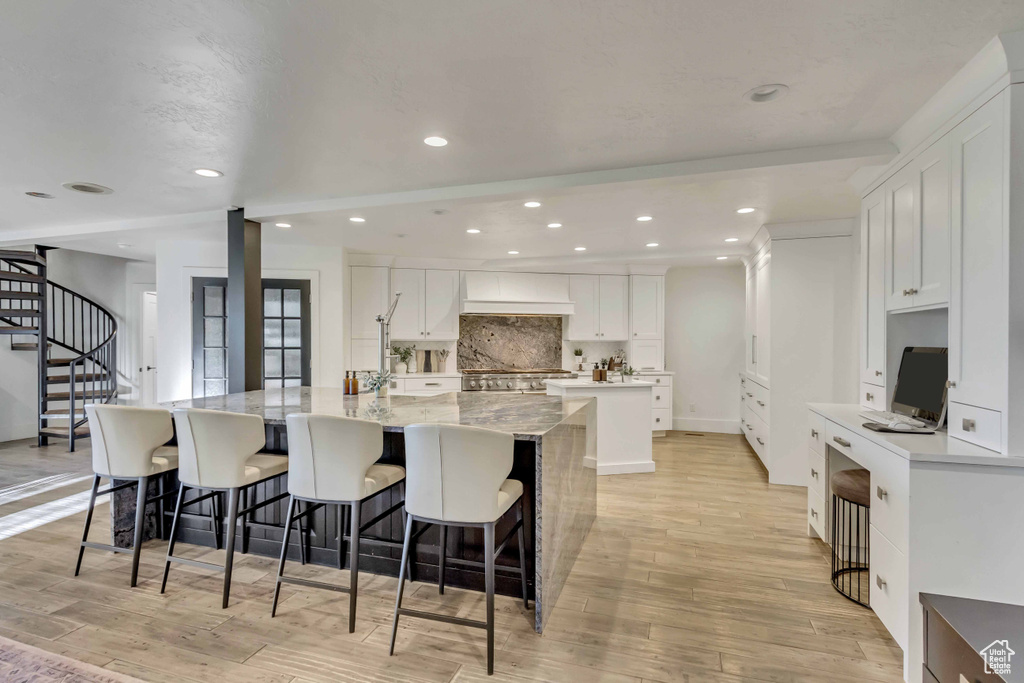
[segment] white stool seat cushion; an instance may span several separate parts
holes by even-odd
[[[252,484],[288,472],[288,457],[262,453],[258,453],[248,458],[245,462],[245,485]]]
[[[498,496],[497,509],[501,512],[498,514],[503,514],[523,495],[523,485],[520,481],[512,479],[505,479],[498,491]]]
[[[176,447],[160,447],[153,453],[152,460],[152,466],[150,470],[150,476],[177,469],[178,467],[178,451]]]
[[[364,499],[401,481],[405,478],[405,468],[393,465],[371,465],[367,471],[365,478]]]

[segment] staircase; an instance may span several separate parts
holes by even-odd
[[[116,350],[117,325],[113,315],[97,303],[47,279],[46,255],[50,248],[38,246],[31,252],[0,249],[0,335],[9,336],[11,350],[36,353],[38,357],[38,444],[47,445],[50,438],[67,439],[69,451],[74,451],[76,440],[90,436],[83,406],[90,404],[115,402],[117,393]]]

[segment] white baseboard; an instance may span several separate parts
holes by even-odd
[[[673,417],[673,429],[679,431],[688,431],[733,434],[741,434],[742,432],[739,420],[712,419],[687,418]]]
[[[597,475],[607,475],[637,473],[647,473],[655,471],[655,464],[652,460],[647,462],[625,463],[603,465],[599,464],[597,470]]]

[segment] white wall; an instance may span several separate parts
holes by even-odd
[[[740,409],[737,386],[743,360],[743,330],[745,310],[745,272],[741,264],[724,267],[679,267],[668,270],[665,282],[665,323],[666,369],[674,371],[673,388],[673,429],[733,433],[740,433]]]
[[[191,398],[191,277],[227,277],[227,246],[223,244],[168,239],[157,244],[156,277],[158,300],[158,402]],[[312,384],[320,386],[340,387],[344,376],[345,366],[343,348],[344,333],[343,296],[344,285],[343,252],[341,248],[269,245],[263,244],[262,267],[264,277],[307,279],[311,280]]]

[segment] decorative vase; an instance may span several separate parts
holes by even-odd
[[[396,374],[407,374],[408,370],[408,364],[403,362],[397,362],[395,368],[396,366]]]
[[[409,374],[414,374],[418,373],[418,369],[417,360],[414,353],[407,365],[407,370]]]
[[[632,383],[633,379],[634,378],[630,375],[623,375],[622,378],[623,383]]]
[[[375,389],[374,392],[377,399],[388,396],[388,386],[386,385]]]

